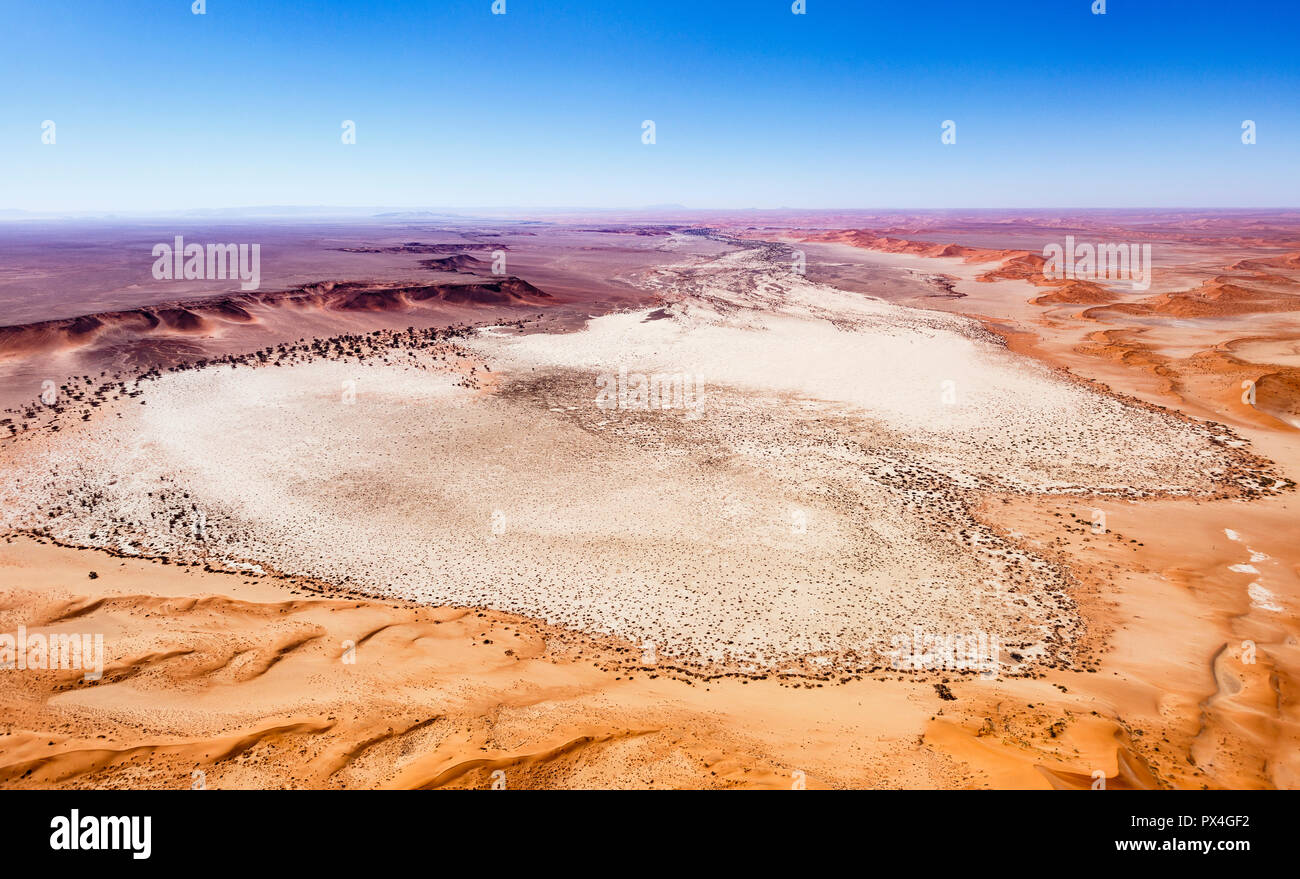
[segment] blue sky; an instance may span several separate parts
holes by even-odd
[[[1108,0],[1105,16],[1090,13],[1091,0],[914,0],[906,2],[807,0],[807,15],[792,15],[789,0],[658,2],[507,0],[506,15],[491,15],[491,0],[444,2],[208,0],[206,15],[192,15],[189,0],[0,0],[0,169],[0,208],[48,211],[162,210],[259,205],[609,207],[678,203],[694,208],[1300,206],[1300,4],[1287,0]],[[344,119],[357,123],[357,144],[339,142]],[[1241,123],[1257,122],[1257,144],[1241,144]],[[940,143],[942,121],[957,122],[955,145]],[[644,119],[656,121],[656,144],[640,142]],[[41,123],[56,122],[56,144],[41,144]]]

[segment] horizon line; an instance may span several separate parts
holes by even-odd
[[[909,207],[903,206],[777,207],[691,207],[680,205],[601,207],[574,205],[533,206],[491,205],[468,206],[318,205],[279,204],[184,208],[37,210],[18,208],[0,208],[0,221],[31,219],[49,220],[68,219],[143,219],[188,216],[195,218],[269,218],[276,215],[287,217],[295,213],[319,219],[380,219],[425,214],[432,218],[481,219],[489,214],[516,213],[521,219],[558,214],[640,214],[667,217],[682,214],[831,214],[854,213],[943,214],[957,213],[1134,212],[1186,213],[1191,212],[1300,212],[1300,205],[1201,205],[1011,206]]]

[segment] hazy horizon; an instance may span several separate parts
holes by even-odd
[[[1300,212],[1300,205],[1268,206],[1264,205],[1216,206],[1190,204],[1177,206],[1140,205],[1128,206],[1055,206],[1045,205],[1018,207],[958,206],[941,208],[922,208],[903,206],[768,207],[666,206],[597,206],[569,205],[523,206],[279,205],[252,205],[126,210],[37,211],[11,208],[0,209],[0,221],[34,220],[45,221],[84,220],[226,219],[233,220],[350,220],[384,219],[403,220],[512,220],[518,222],[549,222],[571,215],[576,222],[585,216],[634,217],[671,221],[673,217],[688,215],[736,216],[769,215],[774,219],[794,214],[825,215],[829,218],[848,215],[948,216],[984,214],[1035,216],[1126,214],[1180,215],[1191,214],[1219,215],[1261,213],[1272,215]]]

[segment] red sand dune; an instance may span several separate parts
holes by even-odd
[[[1240,271],[1244,270],[1265,273],[1272,269],[1283,268],[1300,268],[1300,251],[1269,258],[1251,258],[1240,260],[1232,264],[1228,269]]]
[[[1207,280],[1197,289],[1159,294],[1137,302],[1116,303],[1117,296],[1100,283],[1082,280],[1050,279],[1043,274],[1044,256],[1028,251],[979,248],[892,237],[867,229],[838,230],[791,233],[799,241],[841,243],[882,252],[915,254],[926,257],[961,257],[968,263],[1000,261],[1000,266],[976,277],[978,281],[1022,280],[1034,285],[1058,288],[1032,300],[1036,305],[1075,304],[1105,306],[1088,310],[1084,315],[1093,318],[1105,311],[1136,315],[1159,315],[1190,318],[1300,311],[1300,283],[1275,271],[1300,268],[1300,251],[1276,256],[1238,260],[1227,267],[1229,271],[1250,273],[1249,277],[1226,275]],[[1254,239],[1242,238],[1242,242],[1259,243]],[[1270,285],[1284,290],[1261,289]],[[1195,236],[1173,236],[1193,240]],[[1219,243],[1236,239],[1219,239]]]
[[[466,254],[456,254],[448,257],[421,260],[419,264],[425,268],[438,271],[475,271],[487,265],[485,261]]]
[[[461,253],[469,251],[508,250],[508,245],[497,242],[451,242],[441,243],[408,242],[398,245],[366,245],[335,248],[338,252],[380,254],[420,254],[443,253]]]
[[[893,253],[909,253],[929,257],[962,257],[969,263],[985,262],[1007,258],[1013,255],[1023,255],[1026,251],[1012,251],[970,247],[951,243],[945,244],[884,236],[872,230],[856,229],[795,233],[798,240],[811,242],[842,243],[862,248]]]
[[[843,243],[862,248],[892,253],[909,253],[931,258],[957,257],[968,263],[1000,262],[999,266],[978,276],[977,281],[1022,280],[1038,286],[1057,287],[1054,292],[1035,298],[1035,304],[1103,304],[1113,302],[1116,297],[1103,286],[1089,281],[1070,279],[1049,279],[1042,272],[1046,259],[1039,254],[1024,250],[969,247],[952,243],[946,244],[883,236],[871,230],[849,230],[796,234],[797,241]]]
[[[310,309],[322,312],[408,312],[439,304],[498,307],[545,306],[554,303],[552,296],[520,278],[510,276],[497,280],[464,284],[343,281],[320,282],[285,291],[241,293],[223,297],[164,304],[0,328],[0,358],[13,358],[83,347],[105,341],[135,341],[152,335],[191,336],[213,332],[223,324],[244,324],[260,322],[260,316],[281,308]]]
[[[378,311],[407,310],[429,302],[515,306],[519,305],[540,306],[549,305],[553,297],[522,279],[511,276],[498,281],[463,284],[405,284],[358,282],[327,282],[302,288],[306,301],[325,310],[365,310]],[[294,305],[304,303],[304,296],[295,293],[287,297]]]

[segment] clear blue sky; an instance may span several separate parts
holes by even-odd
[[[669,202],[702,208],[782,207],[1297,206],[1300,202],[1300,5],[1292,0],[1108,0],[1106,16],[1091,15],[1090,0],[807,0],[807,15],[791,15],[789,0],[619,2],[615,0],[507,0],[507,15],[491,15],[491,0],[388,2],[207,0],[207,15],[192,15],[189,0],[0,0],[0,210],[154,210],[255,205],[574,206],[632,207]],[[339,143],[344,119],[357,122],[357,145]],[[1258,144],[1240,143],[1244,119],[1258,123]],[[941,122],[957,122],[957,144],[940,144]],[[655,146],[640,142],[644,118],[658,126]],[[56,145],[41,144],[41,123],[56,122]]]

